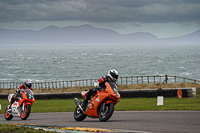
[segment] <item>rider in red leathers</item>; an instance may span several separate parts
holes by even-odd
[[[28,89],[32,90],[31,85],[32,87],[32,84],[30,80],[26,80],[22,86],[21,84],[18,88],[18,90],[24,89]]]
[[[28,89],[32,90],[31,85],[32,87],[32,83],[31,80],[27,79],[23,84],[19,86],[12,98],[11,101],[10,105],[12,105],[12,103],[16,100],[19,95],[20,97],[20,90],[23,89]]]
[[[118,78],[118,71],[114,69],[110,70],[109,70],[107,75],[103,76],[97,80],[98,81],[94,83],[94,85],[95,87],[89,90],[86,95],[85,99],[83,100],[82,107],[85,108],[86,104],[87,106],[88,100],[90,100],[92,96],[96,94],[97,90],[101,89],[102,88],[106,88],[105,83],[106,82],[112,82],[116,83],[116,82]]]

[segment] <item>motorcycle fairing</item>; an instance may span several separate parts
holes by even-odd
[[[97,91],[96,95],[94,96],[93,97],[90,101],[89,107],[87,109],[85,113],[89,116],[98,117],[98,106],[107,98],[108,94],[100,92],[102,93],[99,92],[101,91]]]
[[[103,103],[104,100],[106,100],[106,104],[109,104],[111,102],[115,104],[117,104],[118,100],[120,97],[119,93],[117,91],[117,87],[115,83],[111,82],[106,82],[105,85],[106,85],[106,89],[103,91],[101,90],[97,91],[97,93],[91,98],[89,107],[87,109],[85,113],[89,116],[98,117],[98,108],[101,103]],[[87,92],[82,92],[83,98]]]
[[[11,100],[14,95],[15,94],[9,94],[8,99],[9,102],[11,102]]]
[[[109,94],[108,99],[112,101],[113,101],[113,102],[115,106],[120,98],[120,95],[117,91],[117,87],[115,83],[111,82],[106,82],[105,85],[106,85],[106,89],[105,92]]]
[[[23,96],[23,99],[22,99],[18,101],[20,107],[21,105],[25,100],[25,104],[30,104],[32,107],[33,102],[35,101],[34,96],[31,100],[27,98],[27,94],[20,92]]]
[[[21,108],[18,103],[19,102],[14,102],[12,105],[12,109],[11,107],[12,111],[12,115],[15,116],[20,116]]]

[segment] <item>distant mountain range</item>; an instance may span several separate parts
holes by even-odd
[[[83,44],[90,45],[126,45],[157,44],[200,44],[200,30],[197,31],[191,34],[186,35],[182,36],[167,38],[158,38],[154,35],[150,33],[146,32],[140,32],[129,34],[120,34],[112,30],[106,29],[96,28],[89,25],[83,25],[81,26],[70,26],[61,28],[54,26],[50,26],[38,31],[28,30],[16,30],[0,29],[0,45],[85,45]]]

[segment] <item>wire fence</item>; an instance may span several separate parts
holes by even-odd
[[[117,83],[119,85],[123,85],[142,84],[148,84],[165,83],[176,83],[180,82],[184,83],[189,82],[200,83],[200,80],[191,79],[182,77],[166,75],[162,75],[164,76],[139,76],[123,77],[119,77]],[[44,82],[33,82],[32,84],[32,88],[35,89],[52,89],[61,88],[78,87],[93,86],[94,82],[98,79],[85,79],[83,80],[65,81]],[[19,88],[17,87],[23,84],[23,82],[0,82],[0,89],[10,89]]]

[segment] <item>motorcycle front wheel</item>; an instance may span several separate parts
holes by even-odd
[[[11,108],[9,107],[12,105],[8,105],[5,111],[4,116],[6,120],[10,120],[14,117],[13,116],[11,113]],[[10,108],[10,111],[7,110],[9,110]]]
[[[21,118],[22,120],[26,120],[29,116],[31,111],[31,105],[29,104],[25,104],[24,109],[24,111],[21,111]]]
[[[74,112],[74,119],[77,121],[83,121],[86,117],[86,116],[78,106],[77,106]]]
[[[99,119],[101,121],[107,121],[112,115],[114,111],[114,104],[112,103],[108,103],[110,104],[106,104],[104,109],[104,111],[102,107],[103,107],[102,105],[98,113]]]

